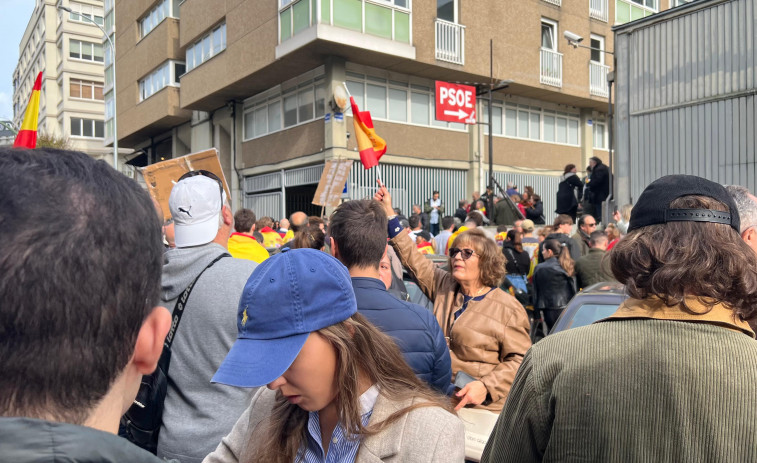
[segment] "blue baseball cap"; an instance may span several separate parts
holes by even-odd
[[[305,343],[310,333],[344,321],[357,312],[357,305],[348,270],[343,264],[333,257],[321,251],[313,249],[295,249],[285,251],[267,259],[255,269],[246,284],[238,308],[238,337],[234,344],[211,381],[240,387],[256,387],[268,384],[282,375],[294,361]]]

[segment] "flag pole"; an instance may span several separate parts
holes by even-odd
[[[377,175],[379,181],[383,184],[383,182],[380,168],[378,164],[374,167],[376,167]],[[346,84],[343,80],[342,84],[347,94],[348,98],[352,98],[352,96]]]

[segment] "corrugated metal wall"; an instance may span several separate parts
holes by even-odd
[[[404,214],[409,215],[412,204],[422,204],[432,196],[433,190],[438,190],[446,207],[445,214],[453,215],[460,199],[467,198],[467,171],[463,170],[410,166],[391,164],[381,164],[383,182],[389,187],[393,197],[393,204],[401,209]],[[277,218],[282,215],[283,199],[281,191],[260,193],[262,190],[281,189],[281,172],[248,177],[245,180],[246,193],[244,201],[245,207],[254,210],[257,216],[269,216]],[[495,178],[505,189],[508,181],[515,182],[521,192],[527,184],[533,186],[536,193],[542,197],[546,222],[551,223],[555,218],[556,197],[558,177],[553,175],[495,172]],[[354,162],[348,181],[350,199],[372,198],[377,188],[375,169],[365,170],[359,162]],[[285,171],[286,186],[318,183],[324,165],[317,165]]]
[[[412,204],[418,204],[422,207],[424,202],[430,198],[434,190],[438,190],[445,207],[445,215],[454,215],[459,200],[466,198],[467,184],[467,170],[446,169],[398,165],[394,164],[381,164],[382,180],[389,189],[393,197],[393,205],[401,209],[404,214],[409,216]],[[375,169],[365,170],[359,162],[354,162],[349,179],[351,199],[359,199],[372,197],[377,188]]]
[[[244,207],[253,210],[257,218],[268,216],[276,219],[280,218],[283,205],[282,202],[282,192],[273,192],[271,193],[264,193],[245,195],[244,200]]]
[[[518,191],[525,191],[525,186],[533,186],[534,192],[542,198],[544,215],[546,224],[552,224],[556,215],[554,212],[556,208],[556,197],[559,181],[559,176],[552,175],[520,173],[500,172],[494,171],[495,180],[501,185],[503,189],[507,189],[507,183],[512,182],[518,187]],[[488,180],[488,169],[485,173]]]
[[[636,198],[651,181],[668,174],[694,174],[725,184],[742,184],[754,192],[757,188],[757,166],[755,158],[757,141],[757,0],[712,0],[678,8],[648,19],[629,24],[616,31],[617,84],[617,163],[619,204]]]

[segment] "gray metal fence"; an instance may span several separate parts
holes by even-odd
[[[381,164],[382,180],[392,193],[394,206],[400,208],[404,214],[409,216],[412,204],[417,204],[421,205],[431,197],[434,190],[438,190],[445,207],[445,215],[454,215],[459,200],[466,198],[467,184],[467,171],[463,170],[399,165],[395,164]],[[348,182],[350,187],[349,192],[351,198],[358,199],[372,197],[377,188],[376,175],[376,169],[365,170],[360,162],[354,162]]]
[[[554,212],[556,207],[556,197],[559,181],[559,176],[555,175],[521,173],[499,172],[495,171],[494,176],[496,180],[505,190],[508,182],[512,182],[518,187],[518,191],[523,192],[526,186],[533,186],[534,192],[542,198],[544,215],[546,224],[552,224],[556,215]],[[488,170],[485,171],[486,178],[488,178]]]
[[[282,192],[272,192],[270,193],[265,193],[245,195],[244,200],[244,207],[253,210],[258,218],[266,216],[273,217],[280,217],[282,208]]]

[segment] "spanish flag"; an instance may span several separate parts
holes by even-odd
[[[378,165],[380,157],[386,152],[387,148],[386,142],[380,137],[375,132],[371,117],[368,111],[360,111],[353,97],[350,96],[353,117],[354,131],[356,135],[361,162],[366,170]]]
[[[34,85],[25,114],[21,128],[16,137],[13,148],[25,148],[34,149],[36,146],[39,110],[40,97],[42,78],[42,72],[39,72]]]

